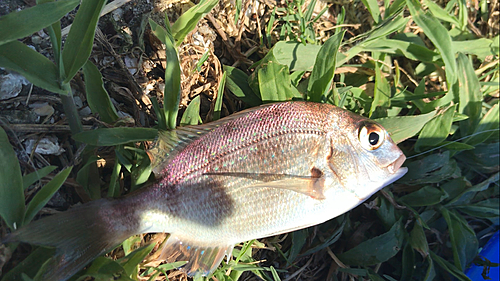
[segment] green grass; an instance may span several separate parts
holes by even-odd
[[[410,170],[402,179],[380,192],[364,205],[321,225],[291,233],[282,241],[274,238],[246,243],[234,250],[232,260],[224,264],[213,274],[219,280],[238,280],[246,270],[266,280],[280,280],[285,272],[297,272],[313,256],[338,268],[332,274],[341,281],[353,276],[376,280],[450,280],[451,276],[461,280],[470,280],[462,273],[472,263],[478,261],[477,253],[487,236],[499,228],[499,100],[499,38],[479,37],[469,30],[467,20],[471,12],[464,1],[452,1],[445,8],[425,0],[425,6],[414,0],[386,2],[382,10],[375,0],[362,1],[374,21],[369,31],[348,38],[344,30],[338,27],[324,43],[317,41],[313,26],[320,18],[313,18],[311,9],[301,9],[305,1],[294,1],[288,8],[276,8],[262,38],[261,47],[272,47],[263,58],[255,59],[250,72],[224,65],[224,74],[215,103],[214,120],[220,116],[225,88],[248,106],[287,100],[304,100],[331,103],[376,120],[386,128],[408,158],[405,164]],[[73,0],[56,2],[42,1],[35,7],[0,18],[0,38],[0,66],[18,71],[37,86],[65,96],[68,92],[69,82],[81,67],[85,76],[89,106],[103,121],[116,126],[80,133],[78,117],[73,121],[73,140],[90,145],[83,166],[73,169],[77,179],[88,179],[96,170],[93,146],[114,146],[116,160],[107,196],[119,197],[118,176],[121,170],[130,179],[132,191],[150,179],[151,167],[141,142],[155,138],[157,128],[122,128],[96,67],[88,61],[97,20],[95,7],[81,6],[65,47],[61,48],[59,19],[77,4]],[[203,1],[186,13],[170,27],[168,19],[163,27],[151,20],[150,25],[155,35],[166,45],[167,61],[163,106],[153,100],[160,130],[176,126],[180,96],[180,69],[177,48],[203,15],[211,10],[218,1]],[[23,177],[18,165],[2,165],[0,172],[0,215],[10,230],[30,221],[71,173],[71,167],[64,169],[39,191],[26,206],[23,192],[27,186],[50,172],[45,169]],[[122,245],[127,257],[115,261],[99,257],[83,274],[109,279],[112,271],[124,280],[135,280],[140,268],[142,277],[153,273],[151,280],[175,266],[161,265],[155,268],[145,268],[140,264],[153,247],[135,248],[129,240]],[[16,40],[46,27],[51,35],[55,62],[51,61]],[[39,267],[49,256],[42,248],[37,248],[23,263],[3,275],[2,281],[26,272],[26,278],[34,278]],[[200,99],[195,97],[183,114],[180,124],[198,124],[200,117]],[[0,130],[0,152],[4,162],[17,163],[16,157],[4,132]],[[35,11],[51,10],[45,21],[29,21],[22,26],[19,19],[37,18]],[[101,188],[85,181],[90,198],[100,198]],[[351,23],[343,8],[336,23]],[[482,4],[479,16],[488,17],[488,4]],[[74,41],[69,38],[83,38],[79,48],[70,48]],[[322,280],[329,274],[327,268],[317,273]],[[83,1],[90,4],[101,7],[103,1]],[[274,247],[276,251],[254,250],[264,247]],[[345,66],[358,71],[341,71]],[[254,263],[267,258],[266,264]],[[406,29],[411,20],[413,29]],[[65,110],[72,114],[70,104]],[[355,62],[352,58],[364,58]]]

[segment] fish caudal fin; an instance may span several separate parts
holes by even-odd
[[[114,201],[101,199],[74,208],[64,212],[37,220],[23,227],[7,236],[3,243],[24,242],[37,245],[55,247],[57,254],[44,266],[46,270],[40,279],[44,280],[66,280],[77,272],[95,258],[111,250],[129,237],[135,234],[135,226],[118,216],[120,211],[115,208]]]
[[[166,260],[167,262],[184,261],[188,262],[180,269],[190,276],[206,276],[212,273],[219,265],[225,256],[231,256],[234,245],[214,245],[206,246],[196,245],[200,242],[194,242],[172,234],[168,239],[162,251],[160,258]]]

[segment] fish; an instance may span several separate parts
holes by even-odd
[[[188,261],[181,269],[190,276],[205,276],[211,274],[226,256],[230,256],[235,245],[247,241],[290,232],[323,223],[356,207],[379,190],[401,178],[408,171],[403,165],[406,158],[385,129],[374,121],[330,104],[294,101],[269,104],[243,111],[204,125],[183,127],[161,132],[153,148],[148,151],[157,180],[151,185],[118,199],[99,199],[57,214],[34,221],[7,236],[3,243],[21,242],[56,247],[56,253],[42,276],[42,280],[66,280],[95,258],[108,252],[131,236],[144,233],[170,233],[159,258],[168,262]]]

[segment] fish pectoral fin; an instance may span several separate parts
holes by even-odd
[[[302,177],[295,178],[290,178],[268,182],[264,182],[248,186],[251,187],[263,187],[276,188],[294,191],[300,193],[310,196],[310,197],[318,200],[322,200],[326,198],[324,195],[325,178],[323,177],[316,178],[312,177],[308,178]]]
[[[232,250],[235,245],[219,245],[202,243],[183,238],[172,233],[165,244],[159,259],[165,260],[170,263],[178,261],[188,261],[180,269],[190,276],[206,276],[214,272],[224,257],[232,255]]]

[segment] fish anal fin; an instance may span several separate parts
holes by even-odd
[[[170,263],[177,261],[187,261],[187,263],[179,269],[191,276],[199,275],[206,276],[214,272],[225,256],[232,254],[233,245],[211,245],[189,240],[172,234],[167,241],[159,258],[165,260]]]

